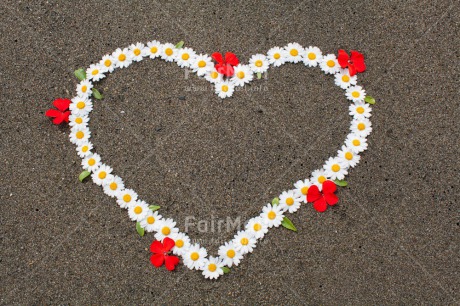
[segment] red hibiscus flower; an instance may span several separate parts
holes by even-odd
[[[348,67],[350,75],[351,76],[353,76],[366,70],[366,66],[364,60],[364,55],[361,53],[353,50],[350,52],[352,56],[350,56],[342,49],[341,48],[338,52],[338,61],[340,65],[343,69]]]
[[[50,109],[46,111],[45,116],[49,117],[54,118],[52,122],[57,125],[62,123],[64,122],[68,122],[69,120],[70,111],[68,111],[69,106],[71,102],[69,99],[65,99],[59,98],[55,100],[54,99],[53,104],[57,109]]]
[[[319,212],[323,212],[326,211],[328,204],[332,206],[338,203],[338,197],[334,193],[337,189],[336,185],[333,181],[327,180],[322,184],[322,193],[316,185],[312,185],[308,190],[307,197],[307,202],[313,203],[313,207]]]
[[[179,259],[177,256],[169,255],[171,250],[175,245],[175,241],[168,237],[163,240],[163,243],[157,240],[153,241],[150,247],[150,251],[154,254],[150,258],[151,263],[156,267],[161,267],[165,263],[166,268],[170,271],[174,270],[176,265],[179,263]]]
[[[215,69],[220,73],[226,76],[226,77],[230,77],[233,76],[234,72],[234,68],[233,67],[239,64],[239,60],[235,54],[230,52],[226,52],[225,56],[225,60],[220,52],[216,52],[212,54],[212,58],[218,63],[215,65]]]

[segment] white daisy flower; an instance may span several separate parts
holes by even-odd
[[[112,55],[113,60],[114,58],[114,63],[115,67],[120,68],[125,68],[129,66],[132,62],[132,57],[131,53],[128,48],[117,48],[113,54]]]
[[[113,176],[112,177],[111,173],[113,170],[112,168],[104,164],[101,164],[99,168],[95,171],[93,172],[92,176],[93,182],[99,186],[104,185],[107,181],[111,180]]]
[[[148,56],[152,59],[156,58],[156,57],[160,56],[161,51],[163,48],[162,44],[159,42],[155,40],[152,41],[147,43],[147,45],[143,50],[143,54],[144,56]]]
[[[206,55],[199,54],[201,55],[197,55],[193,62],[192,61],[190,68],[194,70],[193,71],[197,73],[198,76],[203,76],[208,72],[212,71],[214,67],[212,60],[209,56],[205,54]]]
[[[86,115],[75,115],[73,114],[69,116],[69,125],[72,127],[76,126],[79,127],[86,127],[88,122],[89,122],[89,117]]]
[[[359,136],[355,134],[352,133],[347,136],[346,142],[345,140],[345,145],[349,148],[355,153],[359,153],[365,151],[367,148],[367,142],[366,138]]]
[[[219,83],[215,84],[215,92],[219,97],[223,99],[224,98],[232,96],[232,95],[234,91],[234,84],[230,82],[227,80],[226,80]]]
[[[183,233],[180,233],[180,232],[170,236],[175,241],[175,245],[172,250],[173,253],[177,255],[182,256],[190,246],[190,238],[186,235]]]
[[[162,59],[168,62],[171,62],[175,60],[178,50],[179,49],[176,49],[174,45],[170,43],[167,43],[162,46],[162,47],[160,55]]]
[[[323,168],[324,168],[326,175],[332,180],[338,179],[339,180],[343,180],[348,173],[347,170],[348,169],[347,164],[341,162],[339,158],[334,157],[330,157],[326,162]]]
[[[92,101],[86,97],[77,96],[77,97],[72,98],[72,102],[69,106],[72,115],[78,116],[82,116],[86,115],[90,112],[92,111],[93,107]]]
[[[84,169],[90,172],[94,172],[100,166],[101,162],[101,158],[99,154],[95,153],[87,156],[83,159],[81,164],[82,164],[83,169]]]
[[[83,97],[88,97],[92,94],[92,90],[91,92],[93,86],[91,82],[88,80],[86,79],[82,81],[77,85],[77,95]]]
[[[185,265],[190,269],[194,269],[198,270],[202,268],[204,265],[207,254],[207,253],[206,249],[202,247],[201,248],[199,244],[195,244],[190,246],[183,256],[184,265]]]
[[[303,57],[303,62],[306,66],[311,67],[316,67],[323,57],[321,50],[317,47],[309,46],[309,47],[305,49],[305,53]]]
[[[289,62],[296,63],[300,62],[305,54],[305,50],[300,44],[296,43],[289,43],[288,45],[283,48],[287,51],[286,56],[286,61]]]
[[[296,189],[295,188],[295,192],[300,198],[301,196],[301,200],[303,203],[307,203],[306,198],[306,196],[308,192],[309,187],[312,185],[309,179],[305,179],[305,180],[302,181],[302,180],[297,181],[294,185]]]
[[[358,135],[362,137],[367,137],[372,131],[372,125],[370,120],[365,118],[357,118],[359,119],[355,119],[351,122],[351,126],[350,128],[353,133]]]
[[[256,246],[257,239],[249,232],[247,231],[238,231],[238,233],[234,236],[233,243],[235,246],[236,250],[238,250],[241,254],[252,253],[253,250]]]
[[[256,54],[251,57],[249,61],[249,66],[251,70],[255,73],[262,73],[266,72],[269,66],[269,62],[266,56],[262,54]]]
[[[260,216],[266,225],[270,228],[274,226],[274,227],[278,227],[281,223],[283,219],[283,212],[280,206],[278,205],[272,206],[272,204],[267,204],[263,209],[261,214]]]
[[[273,65],[274,67],[278,67],[285,63],[286,61],[287,55],[287,51],[282,48],[278,47],[273,47],[267,52],[267,56],[269,63]]]
[[[236,86],[242,86],[246,83],[248,83],[253,80],[253,73],[249,67],[248,65],[242,65],[240,64],[234,67],[234,74],[231,80]]]
[[[364,101],[366,94],[364,89],[360,86],[350,86],[346,91],[346,95],[347,99],[348,99],[356,103],[356,102],[360,102]]]
[[[120,177],[116,176],[111,176],[113,177],[110,177],[105,181],[103,185],[104,193],[111,197],[115,197],[118,192],[124,189],[124,183],[122,179]]]
[[[356,119],[363,118],[367,118],[371,117],[371,107],[367,104],[363,102],[358,102],[351,104],[349,107],[349,114],[353,116]]]
[[[321,192],[322,189],[322,185],[328,178],[326,175],[325,171],[323,169],[319,169],[314,171],[313,170],[312,176],[310,180],[312,183],[318,187]]]
[[[145,48],[144,44],[138,42],[138,43],[130,45],[129,48],[130,56],[134,62],[135,61],[138,62],[142,60],[144,55],[143,54],[143,49]]]
[[[171,238],[171,235],[176,234],[179,232],[178,228],[174,227],[176,226],[176,222],[172,219],[168,218],[169,219],[164,219],[158,220],[157,231],[154,238],[160,241],[167,237]]]
[[[93,148],[93,146],[91,142],[87,141],[85,142],[81,142],[76,148],[78,156],[81,158],[83,158],[91,154],[92,154],[91,151]]]
[[[222,267],[224,266],[222,260],[219,258],[217,258],[210,256],[209,259],[205,259],[203,263],[203,270],[202,274],[207,278],[212,279],[216,279],[220,276],[224,274]]]
[[[224,265],[230,267],[233,265],[238,266],[243,256],[240,251],[237,250],[233,242],[226,242],[225,244],[219,247],[219,249],[218,253],[223,262]]]
[[[91,135],[91,133],[88,127],[82,126],[75,126],[71,128],[71,131],[69,136],[70,140],[73,144],[79,145],[83,143],[88,142]]]
[[[182,68],[186,67],[188,68],[194,60],[196,56],[196,55],[195,51],[190,48],[182,48],[178,50],[176,59],[178,66],[182,67]]]
[[[345,164],[349,167],[354,167],[358,164],[360,160],[360,156],[352,151],[352,150],[345,146],[342,146],[341,150],[338,150],[338,158],[341,163]]]
[[[162,216],[158,214],[158,211],[152,212],[149,208],[144,218],[140,222],[141,226],[148,232],[152,232],[157,230],[158,228],[159,220],[161,220]]]
[[[150,211],[151,211],[148,206],[147,202],[140,200],[142,201],[136,201],[128,205],[128,213],[131,220],[134,221],[139,222],[143,220],[146,216],[149,210]]]
[[[248,232],[257,239],[260,239],[264,237],[264,236],[268,231],[268,226],[266,225],[261,217],[256,217],[249,220],[245,227],[246,231]]]
[[[122,208],[128,208],[130,204],[135,203],[138,197],[137,193],[133,190],[129,189],[120,189],[115,193],[115,198],[116,196],[117,200],[118,205]]]
[[[101,72],[104,73],[108,72],[111,73],[115,68],[115,62],[114,58],[110,55],[105,55],[104,57],[103,55],[101,62],[100,60],[99,64],[101,68]]]
[[[340,71],[340,66],[335,55],[333,54],[329,54],[325,56],[322,59],[319,63],[321,69],[327,74],[334,74]]]
[[[291,190],[289,191],[283,191],[279,198],[280,199],[280,203],[279,204],[283,211],[288,211],[292,213],[296,211],[300,208],[301,204],[301,198],[294,193],[295,192]]]
[[[351,76],[350,77],[349,70],[347,69],[340,69],[338,73],[336,74],[335,75],[335,84],[343,89],[347,89],[348,87],[352,85],[356,85],[357,81],[357,75]]]
[[[206,73],[204,77],[205,77],[205,79],[213,84],[215,84],[223,81],[223,75],[217,72],[217,71],[214,67],[213,69]]]
[[[86,71],[87,80],[88,79],[94,81],[98,81],[104,78],[105,76],[103,72],[103,68],[98,64],[92,64]]]

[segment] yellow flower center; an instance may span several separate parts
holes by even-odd
[[[341,167],[340,169],[340,165],[336,164],[334,164],[334,166],[333,164],[331,168],[332,170],[332,171],[336,172],[340,171]]]
[[[305,186],[300,189],[302,190],[300,190],[303,195],[306,195],[308,191],[309,187],[307,186]]]
[[[123,197],[123,201],[126,202],[130,202],[132,198],[131,197],[129,194],[125,194]]]
[[[326,181],[326,177],[324,176],[319,176],[318,178],[318,182],[321,184],[325,182]]]
[[[126,55],[125,54],[121,54],[118,56],[118,60],[123,62],[124,61],[126,60]]]
[[[112,182],[109,186],[110,189],[112,190],[116,190],[118,186],[117,185],[115,182]]]
[[[315,60],[316,58],[316,54],[312,52],[311,51],[308,55],[308,59],[311,60]]]
[[[274,220],[276,217],[276,213],[274,211],[270,211],[268,214],[268,218],[271,220]]]
[[[290,51],[290,55],[293,56],[297,56],[298,54],[298,50],[296,49],[291,49]]]
[[[222,91],[225,92],[227,92],[229,88],[228,87],[227,85],[223,85],[222,87]]]
[[[262,67],[263,63],[262,60],[256,60],[255,62],[255,66],[260,67]]]
[[[95,165],[96,162],[95,159],[91,158],[88,160],[88,165],[91,166]]]
[[[79,102],[78,102],[76,106],[77,106],[78,109],[83,109],[85,107],[85,103],[81,101]]]
[[[243,71],[239,71],[237,74],[237,76],[238,78],[243,79],[245,77],[245,73]]]
[[[348,160],[352,160],[353,158],[353,154],[350,152],[346,152],[345,154],[345,158]]]
[[[175,246],[179,248],[182,248],[184,245],[184,241],[180,239],[179,239],[175,241]]]
[[[184,54],[183,53],[181,57],[182,59],[183,60],[188,60],[190,56],[188,55],[190,54],[185,53]]]
[[[76,134],[76,138],[78,139],[82,139],[84,137],[84,133],[81,131],[77,131]]]
[[[134,49],[133,53],[137,56],[139,56],[141,52],[140,49],[136,49],[138,48]]]
[[[81,117],[77,117],[75,120],[75,123],[80,124],[84,121],[83,120]]]
[[[173,54],[173,50],[171,48],[167,48],[166,50],[165,48],[165,54],[169,56],[171,56]]]
[[[275,53],[273,56],[274,59],[279,59],[280,58],[280,54],[279,53]]]
[[[218,72],[214,71],[212,72],[211,73],[211,78],[216,79],[218,76],[219,75]]]
[[[112,63],[111,60],[107,59],[104,61],[104,65],[107,67],[110,67]]]
[[[360,145],[360,141],[358,139],[354,139],[352,143],[353,143],[354,146],[359,146]]]
[[[150,52],[153,54],[156,54],[158,50],[158,48],[154,46],[150,48]]]
[[[254,223],[253,229],[256,231],[260,231],[262,228],[261,224],[257,223],[255,225]]]
[[[236,255],[234,250],[230,249],[231,250],[228,250],[226,254],[228,256],[226,257],[232,258]]]
[[[206,66],[206,62],[204,60],[200,60],[198,63],[198,67],[203,68]]]
[[[142,208],[140,206],[136,206],[134,209],[134,213],[137,214],[143,213],[141,212],[143,211]]]
[[[342,81],[345,82],[349,82],[350,81],[350,77],[347,75],[343,75],[342,77]]]
[[[92,71],[92,75],[94,76],[98,74],[99,72],[100,71],[96,69]]]
[[[169,235],[171,231],[169,227],[166,226],[162,228],[162,234],[165,235]]]
[[[365,110],[364,109],[364,108],[360,106],[356,109],[357,113],[362,114],[363,114]]]
[[[88,151],[89,147],[85,145],[85,146],[82,147],[82,152],[84,152],[84,153]]]
[[[149,216],[147,219],[147,223],[150,224],[154,224],[155,222],[155,218],[153,216]]]
[[[294,199],[291,197],[290,197],[286,199],[286,203],[289,207],[290,206],[294,204]]]
[[[358,130],[363,131],[365,128],[365,124],[363,123],[359,123],[357,126]]]
[[[250,241],[246,238],[242,238],[240,242],[241,242],[242,245],[247,245],[249,242]]]
[[[217,268],[217,266],[213,263],[212,263],[208,265],[208,270],[211,272],[215,272]]]
[[[87,86],[85,85],[83,85],[81,89],[81,90],[84,94],[87,90]]]
[[[100,180],[101,179],[105,179],[107,175],[108,174],[104,171],[101,171],[98,176]]]
[[[192,254],[191,252],[190,258],[194,261],[198,260],[199,258],[199,254],[197,252],[193,252]]]
[[[358,91],[354,91],[353,90],[352,95],[354,98],[359,98],[360,97],[360,93]]]
[[[326,64],[327,64],[327,66],[331,68],[335,66],[335,61],[333,60],[328,60]]]

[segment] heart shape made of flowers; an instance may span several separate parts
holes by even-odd
[[[282,226],[293,229],[292,224],[285,214],[296,212],[302,204],[313,203],[313,207],[320,212],[337,203],[336,184],[343,185],[349,169],[355,167],[360,161],[360,153],[367,149],[367,137],[372,130],[370,121],[371,111],[364,89],[357,85],[356,71],[361,72],[365,69],[362,55],[353,50],[351,58],[342,50],[339,51],[339,59],[333,54],[323,55],[319,48],[310,46],[305,48],[296,43],[291,43],[284,47],[274,47],[265,54],[257,54],[252,56],[248,64],[240,64],[234,53],[228,53],[224,56],[214,53],[212,57],[219,63],[215,66],[211,57],[205,54],[198,54],[191,49],[169,43],[162,44],[156,40],[146,44],[137,43],[104,56],[98,63],[90,65],[77,87],[77,94],[68,106],[70,110],[70,116],[64,112],[66,108],[61,100],[54,104],[59,110],[50,111],[49,115],[59,121],[68,120],[71,127],[70,141],[77,146],[77,153],[82,159],[82,167],[90,173],[94,183],[103,187],[104,192],[109,196],[115,198],[119,206],[128,210],[129,217],[136,222],[138,231],[155,232],[155,240],[151,247],[152,252],[151,263],[160,267],[165,261],[167,269],[171,271],[180,260],[174,255],[181,256],[187,268],[200,270],[206,278],[216,279],[227,271],[229,267],[239,264],[244,255],[253,251],[258,240],[262,239],[270,228]],[[296,182],[292,189],[283,192],[270,203],[264,206],[260,215],[250,219],[245,225],[245,230],[239,231],[232,240],[219,247],[218,256],[208,256],[207,250],[198,244],[193,244],[186,234],[179,231],[174,220],[160,215],[156,209],[141,199],[135,191],[127,187],[122,179],[114,173],[113,168],[103,163],[100,155],[96,153],[90,140],[91,133],[88,126],[89,115],[93,107],[91,95],[97,96],[98,92],[94,90],[93,83],[102,79],[116,68],[125,68],[146,58],[160,58],[168,62],[176,62],[180,67],[190,69],[213,84],[217,95],[223,99],[231,96],[237,87],[249,83],[273,66],[277,67],[287,63],[298,63],[310,67],[320,67],[323,72],[334,77],[335,84],[345,90],[345,97],[350,100],[349,113],[352,117],[350,133],[336,155],[327,159],[323,167],[312,172],[310,177]]]

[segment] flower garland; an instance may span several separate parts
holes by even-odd
[[[70,134],[70,141],[75,144],[78,156],[82,158],[82,166],[84,170],[80,176],[80,181],[91,175],[93,182],[103,188],[104,193],[114,198],[120,207],[126,209],[131,220],[136,222],[137,231],[143,236],[145,232],[153,232],[156,240],[151,245],[152,256],[150,260],[154,266],[159,267],[165,263],[167,270],[173,270],[179,262],[179,255],[187,268],[201,271],[205,278],[215,279],[229,271],[231,266],[237,266],[245,254],[251,253],[270,228],[282,226],[295,231],[295,227],[285,214],[297,212],[302,204],[313,203],[313,208],[321,213],[327,210],[328,205],[335,205],[338,201],[336,194],[337,186],[346,186],[344,179],[350,169],[356,166],[360,160],[360,155],[368,146],[366,138],[372,131],[370,119],[371,110],[370,104],[374,104],[376,100],[366,94],[365,90],[357,84],[357,73],[366,70],[363,54],[351,50],[351,57],[343,50],[339,50],[337,58],[334,54],[323,54],[319,48],[310,46],[305,48],[296,43],[291,43],[284,47],[274,47],[265,54],[256,54],[251,57],[248,64],[241,64],[235,54],[228,52],[223,57],[221,53],[213,53],[212,58],[206,54],[198,54],[190,48],[183,48],[183,42],[176,45],[152,41],[146,44],[137,43],[104,56],[98,63],[90,65],[86,70],[78,69],[75,73],[81,82],[76,87],[77,94],[72,100],[58,99],[53,102],[56,109],[49,109],[45,115],[52,118],[55,124],[68,122],[71,127]],[[207,250],[197,243],[193,244],[187,235],[179,231],[174,220],[163,216],[158,213],[159,206],[151,205],[140,199],[135,191],[127,187],[122,179],[114,173],[111,167],[103,163],[99,154],[95,153],[90,139],[91,133],[88,126],[89,115],[93,108],[92,96],[99,100],[103,97],[92,85],[115,70],[125,68],[148,57],[152,59],[159,58],[169,62],[176,62],[180,67],[191,69],[197,74],[215,85],[215,93],[222,99],[232,96],[236,87],[244,85],[254,80],[254,74],[259,78],[272,66],[277,67],[287,63],[302,63],[308,67],[319,67],[326,74],[332,75],[336,85],[344,89],[346,98],[351,101],[348,112],[352,117],[350,132],[341,148],[336,155],[327,159],[323,167],[312,172],[310,177],[296,182],[293,189],[284,192],[263,207],[261,213],[247,222],[244,230],[238,231],[232,240],[219,247],[218,256],[208,256]]]

